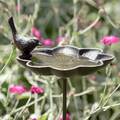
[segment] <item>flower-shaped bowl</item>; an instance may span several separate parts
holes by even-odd
[[[24,59],[20,57],[17,57],[17,60],[24,66],[30,69],[34,72],[40,75],[55,75],[61,77],[69,77],[75,75],[85,75],[93,73],[110,63],[114,58],[115,57],[109,54],[103,53],[103,51],[99,49],[95,48],[79,48],[71,46],[58,46],[60,47],[50,48],[43,48],[36,50],[32,51],[32,55],[31,60]]]

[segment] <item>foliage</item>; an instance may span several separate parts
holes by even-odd
[[[80,47],[89,47],[102,48],[106,52],[112,53],[116,58],[111,65],[110,65],[104,70],[99,71],[91,75],[83,77],[78,76],[69,78],[68,81],[68,99],[67,103],[69,112],[72,120],[119,120],[120,116],[119,112],[120,106],[120,62],[119,64],[120,58],[119,53],[120,47],[120,43],[114,44],[110,46],[106,46],[100,43],[100,40],[105,36],[113,35],[119,37],[120,37],[120,6],[119,8],[120,1],[114,0],[58,0],[0,0],[0,56],[0,67],[2,71],[0,73],[0,118],[6,120],[19,120],[17,119],[29,120],[32,114],[36,115],[38,120],[58,120],[62,112],[62,83],[57,76],[40,76],[36,75],[30,71],[20,66],[16,61],[16,56],[18,56],[19,52],[13,48],[12,41],[12,37],[10,29],[8,23],[8,17],[13,16],[18,30],[20,34],[27,35],[31,35],[31,28],[36,27],[41,33],[43,38],[46,39],[48,38],[53,40],[55,46],[57,46],[56,41],[57,36],[64,36],[66,39],[66,44],[69,44]],[[41,87],[45,90],[44,94],[37,95],[35,94],[31,94],[29,91],[25,93],[19,95],[11,94],[8,89],[11,84],[22,85],[26,86],[28,91],[32,85],[36,85]],[[3,70],[3,66],[5,66]]]

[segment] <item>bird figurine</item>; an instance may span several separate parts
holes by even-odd
[[[36,46],[41,45],[41,42],[37,39],[34,37],[30,38],[32,37],[26,37],[18,34],[14,23],[13,17],[10,17],[8,20],[9,25],[12,31],[13,39],[15,45],[22,53],[22,55],[20,57],[23,59],[30,59],[32,55],[31,56],[31,52]]]

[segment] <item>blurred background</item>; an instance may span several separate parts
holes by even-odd
[[[68,107],[68,120],[120,120],[120,76],[120,52],[120,41],[119,43],[120,35],[120,0],[0,0],[0,70],[0,119],[7,120],[62,120],[61,116],[62,114],[62,96],[61,98],[62,90],[62,84],[58,77],[54,76],[39,76],[24,68],[16,62],[16,58],[19,54],[18,50],[13,48],[12,40],[12,34],[8,24],[8,17],[13,16],[17,30],[18,30],[19,34],[29,36],[34,36],[43,43],[44,47],[54,47],[60,45],[60,44],[71,45],[84,48],[99,48],[104,50],[104,52],[110,53],[115,56],[115,60],[105,69],[99,71],[91,75],[83,77],[78,76],[69,78],[68,81],[68,99],[67,103]],[[25,86],[26,90],[22,93],[15,93],[10,91],[11,85]],[[38,94],[32,94],[30,90],[31,90],[31,86],[37,86],[40,88],[44,89],[44,93]],[[109,45],[101,41],[108,38],[104,38],[107,36],[111,36],[118,40],[118,42],[112,42]]]

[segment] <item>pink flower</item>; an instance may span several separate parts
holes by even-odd
[[[94,75],[90,75],[89,74],[88,79],[91,80],[95,81],[96,80],[96,76]]]
[[[53,46],[54,44],[52,40],[48,38],[49,39],[44,39],[42,42],[44,46]]]
[[[62,36],[58,36],[56,40],[56,42],[58,45],[61,41],[65,39],[66,38]]]
[[[105,45],[109,45],[114,44],[120,42],[120,38],[119,38],[115,36],[105,36],[105,38],[104,36],[102,40],[101,38],[101,43],[103,43]]]
[[[66,120],[71,120],[70,115],[70,113],[66,113]],[[63,117],[61,115],[59,120],[63,120]]]
[[[37,120],[38,118],[39,117],[35,114],[33,114],[30,116],[30,120]]]
[[[21,8],[20,5],[17,4],[16,7],[16,11],[19,12]]]
[[[9,90],[10,93],[19,94],[21,94],[27,91],[27,90],[24,86],[20,85],[10,85]]]
[[[36,86],[32,86],[30,90],[32,94],[36,94],[34,93],[39,94],[40,94],[44,93],[44,89],[40,87]]]
[[[42,36],[41,37],[41,33],[36,27],[32,27],[31,31],[32,35],[36,37],[36,38],[40,40]]]

